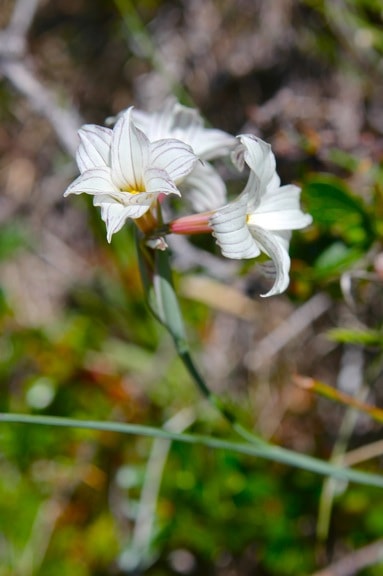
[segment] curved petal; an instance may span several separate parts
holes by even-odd
[[[226,201],[226,187],[224,182],[216,170],[209,164],[205,162],[198,162],[191,173],[187,176],[181,185],[181,191],[185,193],[188,201],[196,212],[203,212],[213,210],[223,206]]]
[[[261,176],[262,174],[262,179],[268,182],[274,174],[276,170],[276,164],[275,157],[271,149],[271,145],[253,135],[241,135],[238,137],[245,149],[244,156],[246,164],[255,172]]]
[[[213,230],[213,235],[221,249],[223,255],[229,258],[239,259],[256,257],[261,253],[249,230],[246,223],[246,216],[247,196],[242,194],[237,200],[216,211],[208,221]]]
[[[64,194],[65,197],[71,194],[79,194],[83,193],[95,195],[102,194],[119,195],[121,192],[115,185],[112,180],[110,168],[105,167],[103,168],[96,168],[86,171],[73,182],[69,185]]]
[[[260,213],[256,212],[248,216],[248,226],[259,226],[267,230],[273,231],[284,230],[296,230],[304,228],[310,224],[311,224],[312,220],[311,216],[304,214],[300,211],[296,210],[283,210],[285,211],[265,212]]]
[[[253,213],[248,215],[248,225],[260,226],[268,230],[292,230],[304,228],[312,223],[312,218],[309,214],[305,214],[301,211],[299,202],[300,190],[297,186],[292,185],[288,185],[280,188],[272,193],[267,193],[262,199],[260,204]]]
[[[117,187],[123,190],[128,189],[136,191],[143,191],[143,173],[148,163],[149,155],[149,141],[145,134],[138,129],[134,124],[131,116],[132,108],[129,108],[118,120],[113,130],[111,149],[111,163],[113,180]]]
[[[150,168],[145,171],[144,176],[145,188],[148,194],[150,194],[155,200],[159,194],[175,194],[179,196],[181,195],[180,192],[173,182],[169,177],[167,172],[158,168]],[[135,195],[138,197],[143,195],[143,193]]]
[[[250,230],[253,237],[256,242],[260,247],[273,261],[275,268],[276,275],[274,283],[271,289],[266,294],[262,294],[263,298],[282,293],[288,287],[289,283],[290,257],[286,248],[284,239],[275,234],[266,231],[259,227],[251,227]]]
[[[150,144],[150,166],[154,168],[158,168],[167,172],[171,179],[176,182],[182,181],[192,170],[197,160],[190,146],[179,140],[173,139],[163,139]]]
[[[232,150],[235,145],[236,141],[235,137],[220,130],[205,128],[202,117],[197,110],[183,106],[173,98],[169,98],[165,103],[162,110],[156,113],[151,114],[136,110],[133,111],[133,116],[138,127],[143,130],[151,141],[166,138],[174,138],[179,139],[192,147],[195,154],[202,159],[209,160],[227,155]]]
[[[231,135],[217,129],[206,128],[202,118],[198,110],[186,107],[175,101],[171,110],[172,118],[172,132],[173,137],[178,138],[187,143],[192,147],[197,156],[202,159],[209,160],[226,155],[232,150],[235,145],[236,139]]]
[[[110,166],[110,153],[112,137],[112,130],[107,128],[95,125],[84,125],[78,132],[80,140],[80,143],[76,153],[76,160],[81,173],[92,168]]]
[[[235,146],[236,144],[236,138],[233,136],[221,130],[205,128],[201,128],[189,142],[195,152],[201,159],[210,160],[229,155]]]
[[[238,138],[241,144],[237,151],[232,156],[234,163],[241,169],[244,160],[254,174],[255,178],[253,185],[257,182],[256,186],[258,195],[262,197],[269,189],[278,189],[280,183],[280,179],[276,172],[276,163],[274,155],[269,144],[252,135],[240,135]]]
[[[148,206],[124,206],[119,202],[108,197],[96,197],[94,200],[94,206],[101,206],[101,216],[107,227],[107,239],[110,243],[113,234],[119,231],[123,226],[128,218],[138,218],[144,214],[148,210]]]
[[[169,97],[165,102],[161,111],[150,113],[135,109],[133,109],[133,118],[137,127],[145,133],[152,142],[160,139],[172,137],[173,118],[174,114],[173,110],[177,102],[175,98]]]

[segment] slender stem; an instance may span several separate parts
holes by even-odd
[[[222,400],[213,393],[207,385],[204,379],[197,368],[188,350],[180,349],[177,342],[174,341],[177,352],[184,365],[202,393],[209,401],[220,413],[231,426],[242,438],[248,442],[260,445],[265,444],[265,443],[262,439],[246,429],[239,423],[235,415],[223,404]]]
[[[258,445],[247,443],[240,443],[209,436],[179,433],[148,426],[118,422],[111,422],[88,420],[81,420],[62,417],[42,415],[32,415],[9,413],[0,413],[0,423],[7,423],[30,424],[46,426],[65,427],[102,431],[107,431],[132,435],[138,435],[157,438],[162,438],[194,445],[201,445],[211,448],[226,450],[246,455],[259,457],[289,465],[316,473],[362,484],[383,488],[383,479],[381,475],[368,473],[337,466],[321,460],[266,443]]]

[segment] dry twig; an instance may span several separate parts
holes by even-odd
[[[383,538],[373,543],[365,546],[356,551],[352,552],[343,558],[324,569],[316,572],[310,576],[356,576],[359,572],[361,570],[375,564],[383,562]]]
[[[31,61],[27,57],[27,35],[38,8],[39,0],[18,0],[15,4],[14,10],[8,28],[0,32],[0,72],[13,86],[21,94],[26,98],[31,107],[39,114],[46,118],[54,130],[61,145],[69,155],[74,156],[78,145],[77,132],[82,123],[80,116],[74,108],[68,106],[64,107],[60,105],[58,96],[54,91],[50,90],[39,81],[34,73]]]

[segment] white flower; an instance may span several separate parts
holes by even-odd
[[[205,128],[202,117],[197,110],[183,106],[173,98],[167,100],[162,110],[151,114],[134,109],[133,114],[135,123],[146,133],[150,140],[155,140],[161,138],[176,138],[191,146],[194,152],[202,162],[196,164],[193,171],[182,183],[182,190],[187,192],[187,197],[196,212],[211,210],[223,205],[226,200],[226,186],[218,173],[208,161],[227,156],[233,149],[236,144],[236,139],[222,130]]]
[[[108,242],[113,234],[122,228],[128,218],[136,219],[142,217],[155,202],[160,194],[173,194],[180,195],[177,185],[190,173],[197,159],[190,146],[173,138],[152,141],[139,129],[135,125],[132,118],[132,107],[120,116],[113,130],[95,125],[86,125],[79,130],[80,142],[76,158],[81,174],[67,189],[64,195],[86,193],[94,196],[93,200],[94,206],[100,206],[102,218],[106,223]]]
[[[289,281],[290,259],[288,252],[291,230],[304,228],[312,222],[311,216],[302,212],[299,205],[300,189],[295,185],[280,186],[280,179],[276,172],[275,158],[268,144],[251,135],[243,135],[239,137],[241,143],[234,154],[233,160],[240,169],[246,163],[250,169],[250,175],[245,189],[237,199],[214,212],[210,219],[210,226],[224,256],[239,259],[257,257],[262,251],[274,261],[276,273],[274,285],[265,296],[271,296],[282,292],[287,288]]]

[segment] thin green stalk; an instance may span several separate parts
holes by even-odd
[[[90,420],[81,420],[62,417],[42,415],[31,415],[12,413],[0,413],[0,423],[29,424],[54,427],[71,428],[113,432],[130,435],[138,435],[155,438],[162,438],[174,441],[234,452],[240,454],[256,457],[292,466],[326,476],[330,476],[342,480],[383,488],[383,479],[381,475],[373,474],[333,465],[327,462],[266,443],[258,444],[242,443],[225,440],[211,436],[177,433],[166,430],[148,426],[118,422],[109,422]]]
[[[201,392],[220,413],[238,435],[249,443],[262,444],[263,440],[243,427],[238,421],[236,417],[210,389],[197,367],[191,356],[183,319],[178,300],[174,288],[168,252],[153,250],[148,254],[148,248],[138,239],[137,245],[142,279],[148,304],[153,314],[167,330],[172,337],[176,351],[183,363],[189,374]],[[158,217],[161,224],[160,207]],[[150,271],[147,266],[152,267]]]

